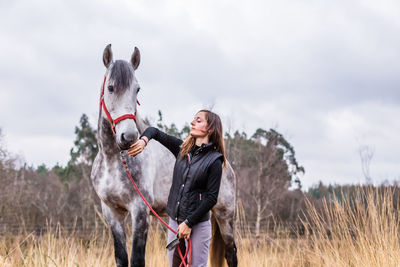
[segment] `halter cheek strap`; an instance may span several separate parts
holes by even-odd
[[[128,119],[133,119],[135,122],[136,124],[136,109],[134,114],[126,114],[119,117],[113,120],[105,104],[104,97],[104,89],[106,80],[106,76],[105,75],[102,87],[100,102],[100,105],[103,109],[108,119],[108,120],[111,124],[112,130],[115,135],[116,133],[116,132],[115,128],[116,124],[123,120]],[[137,99],[137,104],[140,105],[140,103]]]

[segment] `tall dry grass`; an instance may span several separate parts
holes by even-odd
[[[66,233],[60,225],[54,229],[49,226],[47,232],[43,235],[37,236],[32,233],[1,237],[0,246],[0,266],[64,266],[72,267],[83,266],[115,266],[113,240],[110,231],[106,228],[98,228],[101,230],[96,230],[88,236],[81,236],[74,232],[70,233]],[[147,254],[146,259],[148,266],[166,266],[167,258],[165,247],[166,241],[166,235],[158,226],[150,228],[146,250]],[[130,252],[132,243],[128,241],[126,245]],[[127,240],[131,236],[130,229],[127,229]]]
[[[369,188],[358,191],[354,199],[350,199],[343,194],[340,199],[333,198],[330,202],[325,202],[323,208],[319,211],[309,203],[307,212],[309,216],[303,223],[306,229],[305,235],[292,238],[282,229],[277,227],[275,232],[255,238],[248,230],[242,213],[238,213],[240,223],[236,237],[238,249],[239,266],[369,266],[400,266],[399,225],[399,213],[394,207],[392,189],[375,189]],[[37,236],[28,233],[14,236],[5,236],[1,238],[0,249],[0,266],[114,266],[113,247],[112,237],[107,229],[95,232],[88,238],[78,238],[74,233],[66,234],[61,233],[63,228],[59,227],[41,236]],[[165,244],[165,232],[158,226],[152,226],[149,235],[147,247],[146,260],[148,266],[168,266]],[[127,242],[130,250],[131,242]]]
[[[306,230],[305,235],[294,238],[289,238],[288,234],[284,234],[277,238],[272,238],[268,235],[258,239],[244,238],[239,233],[238,237],[241,263],[248,263],[252,266],[360,266],[400,266],[400,238],[399,227],[400,221],[399,211],[394,207],[399,205],[394,202],[394,188],[376,188],[368,187],[359,189],[351,200],[344,192],[339,198],[333,197],[332,201],[324,201],[323,208],[319,211],[308,201],[307,208],[308,218],[302,222]],[[275,230],[280,232],[279,227]],[[242,229],[241,233],[246,232]]]
[[[331,204],[325,202],[322,210],[322,214],[318,214],[315,208],[309,209],[311,216],[309,220],[303,223],[309,228],[314,232],[308,231],[307,238],[310,244],[302,249],[307,257],[307,262],[311,265],[338,266],[400,266],[400,254],[399,211],[394,207],[399,205],[394,202],[394,188],[376,188],[368,187],[361,189],[356,192],[355,197],[351,199],[342,193],[340,201],[334,198]]]

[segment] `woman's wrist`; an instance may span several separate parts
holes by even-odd
[[[192,228],[192,224],[187,220],[189,219],[185,219],[184,223],[190,228]]]
[[[147,138],[144,138],[143,136],[139,138],[139,139],[144,141],[146,146],[147,146],[148,140],[145,139]]]

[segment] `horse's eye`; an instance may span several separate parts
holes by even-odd
[[[137,89],[137,94],[139,92],[141,88],[139,86]]]
[[[110,86],[109,84],[108,89],[111,94],[114,90],[114,87],[111,85]]]

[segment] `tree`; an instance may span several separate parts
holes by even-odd
[[[255,227],[256,235],[260,234],[260,224],[262,220],[272,215],[273,207],[277,205],[286,191],[288,190],[293,180],[297,184],[299,189],[301,185],[298,175],[304,172],[304,168],[298,164],[295,155],[295,151],[288,141],[279,133],[275,129],[266,130],[258,128],[251,138],[255,143],[253,152],[255,159],[253,172],[255,178],[255,182],[250,193],[251,197],[255,204],[256,210],[256,218]]]
[[[0,127],[0,161],[3,161],[7,156],[7,152],[3,145],[2,141],[3,141],[2,129]]]
[[[70,149],[71,161],[72,163],[76,163],[79,161],[83,162],[89,165],[91,165],[97,154],[98,150],[97,137],[96,139],[97,134],[97,130],[93,129],[89,123],[88,118],[86,114],[82,114],[80,121],[80,126],[75,127],[75,131],[76,137],[74,143],[75,147]]]
[[[38,166],[36,170],[37,172],[38,173],[44,176],[45,175],[47,175],[48,171],[49,171],[45,164],[43,162],[42,164]]]
[[[257,139],[264,139],[265,141],[272,142],[275,146],[280,156],[280,159],[286,161],[290,175],[292,180],[297,184],[298,188],[301,188],[301,182],[298,174],[304,174],[304,167],[299,165],[295,156],[295,152],[293,146],[284,138],[282,134],[278,133],[275,129],[270,129],[268,132],[260,128],[253,134],[252,138]]]
[[[1,127],[0,129],[0,171],[2,171],[5,167],[5,162],[7,158],[7,153],[8,155],[7,151],[4,146],[2,140],[3,142],[3,137]]]
[[[360,158],[361,160],[362,170],[365,180],[366,184],[371,184],[372,182],[372,178],[370,174],[370,164],[374,154],[374,150],[370,147],[367,145],[362,145],[364,146],[360,146],[359,151]]]

